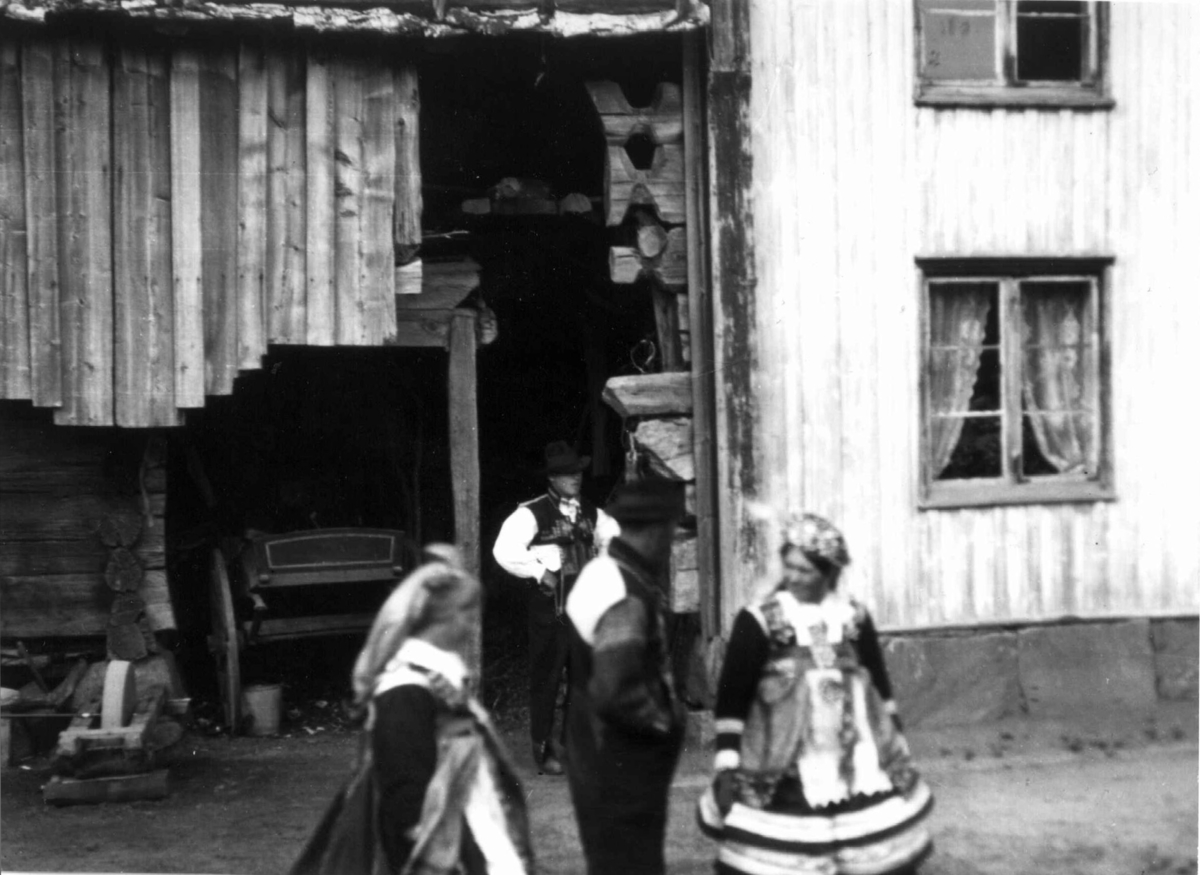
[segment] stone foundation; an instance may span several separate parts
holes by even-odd
[[[1200,625],[1195,619],[1187,620],[1163,620],[1151,622],[1151,636],[1154,654],[1157,693],[1160,698],[1167,700],[1190,700],[1195,702],[1198,698],[1198,670],[1200,666]]]
[[[1158,700],[1197,700],[1200,635],[1197,619],[1136,620],[1032,626],[1014,630],[884,636],[886,657],[898,704],[907,725],[922,726],[958,725],[1024,714],[1035,718],[1066,719],[1081,712],[1099,709],[1128,714],[1151,710]]]
[[[1022,713],[1016,634],[1008,633],[959,634],[952,637],[896,637],[886,641],[884,651],[895,697],[906,725],[950,725],[994,720]]]

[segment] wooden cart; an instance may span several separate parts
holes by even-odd
[[[234,733],[240,729],[242,688],[241,651],[259,644],[306,637],[364,633],[392,587],[416,565],[418,552],[412,541],[402,531],[370,528],[335,528],[259,536],[249,541],[238,557],[227,557],[219,548],[212,551],[210,585],[212,629],[208,644],[217,663],[219,684],[226,720]]]

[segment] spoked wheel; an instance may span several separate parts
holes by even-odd
[[[226,721],[232,734],[236,734],[240,725],[241,709],[240,705],[242,688],[240,675],[238,627],[235,616],[230,582],[223,555],[219,549],[213,549],[211,556],[210,581],[210,600],[212,631],[209,637],[209,648],[217,664],[218,680]]]

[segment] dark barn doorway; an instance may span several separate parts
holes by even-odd
[[[491,558],[491,546],[504,518],[521,502],[537,496],[546,484],[537,474],[546,442],[564,439],[593,460],[584,482],[584,494],[601,505],[623,474],[624,452],[620,419],[599,400],[608,377],[657,369],[652,294],[641,286],[615,285],[609,280],[609,246],[625,242],[626,229],[604,227],[605,137],[585,82],[616,80],[634,105],[649,105],[659,82],[681,82],[682,52],[679,37],[661,35],[621,39],[479,39],[441,43],[427,51],[421,66],[421,155],[424,201],[422,258],[468,254],[480,267],[479,297],[496,315],[498,338],[479,352],[478,373],[482,567],[487,596],[483,647],[484,701],[502,718],[522,719],[526,701],[526,584],[504,573]],[[586,211],[553,215],[518,206],[525,195],[532,201],[574,201]],[[473,212],[467,202],[496,201],[500,189],[520,191],[511,212]]]
[[[204,703],[199,716],[219,725],[217,668],[209,651],[209,636],[214,632],[212,548],[219,548],[228,560],[237,616],[247,618],[253,607],[236,595],[238,558],[253,535],[345,527],[397,528],[419,543],[453,538],[446,386],[446,352],[437,349],[272,347],[261,370],[241,374],[232,395],[208,399],[207,407],[189,414],[186,426],[171,438],[167,532],[172,596],[180,622],[179,658],[194,694]],[[359,632],[268,643],[241,648],[242,685],[283,682],[286,704],[294,711],[324,701],[326,714],[304,714],[318,725],[342,722],[349,716],[337,707],[348,691],[349,672],[363,636]],[[274,616],[375,613],[392,586],[383,581],[376,586],[307,588],[274,600]]]

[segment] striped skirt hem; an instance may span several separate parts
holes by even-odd
[[[926,783],[920,781],[909,796],[891,795],[865,808],[829,815],[798,815],[759,810],[737,803],[723,818],[709,789],[701,798],[697,811],[700,827],[704,833],[720,842],[717,859],[727,871],[755,875],[884,875],[908,869],[931,852],[932,842],[926,823],[934,799]]]

